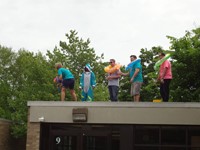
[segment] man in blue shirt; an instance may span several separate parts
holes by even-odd
[[[66,90],[67,89],[71,90],[70,91],[70,93],[71,95],[75,102],[76,100],[77,102],[76,92],[75,94],[74,86],[75,82],[73,74],[71,73],[69,69],[63,68],[62,69],[62,65],[61,63],[57,63],[56,62],[55,67],[58,71],[58,74],[59,80],[62,80],[61,96],[61,101],[64,101],[65,100]]]
[[[142,66],[140,62],[141,61],[137,61],[137,62],[136,61],[137,59],[138,58],[134,55],[132,55],[130,56],[131,64],[132,62],[134,65],[130,68],[128,73],[122,73],[122,75],[127,76],[129,73],[131,80],[130,78],[131,88],[131,96],[133,96],[134,103],[135,102],[139,102],[140,100],[140,90],[143,83],[142,70]],[[135,62],[137,63],[134,63],[134,62],[135,60]]]

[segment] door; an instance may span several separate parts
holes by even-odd
[[[50,144],[53,146],[50,146],[50,149],[53,150],[79,150],[79,141],[80,135],[76,132],[59,132],[53,131],[55,132],[51,132],[50,137]]]
[[[100,127],[89,125],[83,125],[79,128],[75,127],[76,128],[70,127],[67,130],[67,126],[61,130],[51,130],[50,133],[50,150],[110,150],[111,148],[111,131],[108,129],[107,129]]]

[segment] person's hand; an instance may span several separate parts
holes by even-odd
[[[130,73],[125,73],[121,72],[120,74],[123,76],[126,76]]]
[[[134,79],[134,77],[132,77],[130,81],[130,83],[132,83]]]
[[[162,79],[164,78],[160,79],[160,83],[163,84],[164,83],[164,79]]]
[[[106,80],[107,79],[108,80],[112,80],[112,77],[111,76],[107,76]]]
[[[125,74],[124,73],[120,71],[118,74],[121,75]]]

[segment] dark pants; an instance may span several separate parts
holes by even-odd
[[[160,83],[160,93],[162,98],[164,102],[168,102],[169,98],[169,87],[171,79],[164,79],[164,83]]]
[[[108,86],[110,96],[110,100],[113,101],[118,101],[118,95],[119,87],[117,86]]]

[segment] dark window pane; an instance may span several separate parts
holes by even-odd
[[[135,144],[159,144],[159,128],[157,127],[148,127],[142,126],[144,127],[136,127],[135,132]]]
[[[83,139],[83,144],[84,142],[83,146],[83,150],[107,150],[107,144],[108,146],[107,139],[106,137],[96,136],[85,136]]]
[[[186,132],[185,128],[177,127],[163,127],[161,130],[161,141],[162,145],[186,145]]]
[[[200,136],[190,136],[189,141],[190,141],[190,145],[193,147],[200,147]]]
[[[191,147],[196,147],[194,146],[199,147],[200,147],[200,128],[198,127],[190,127],[188,130],[188,145],[193,146]]]

